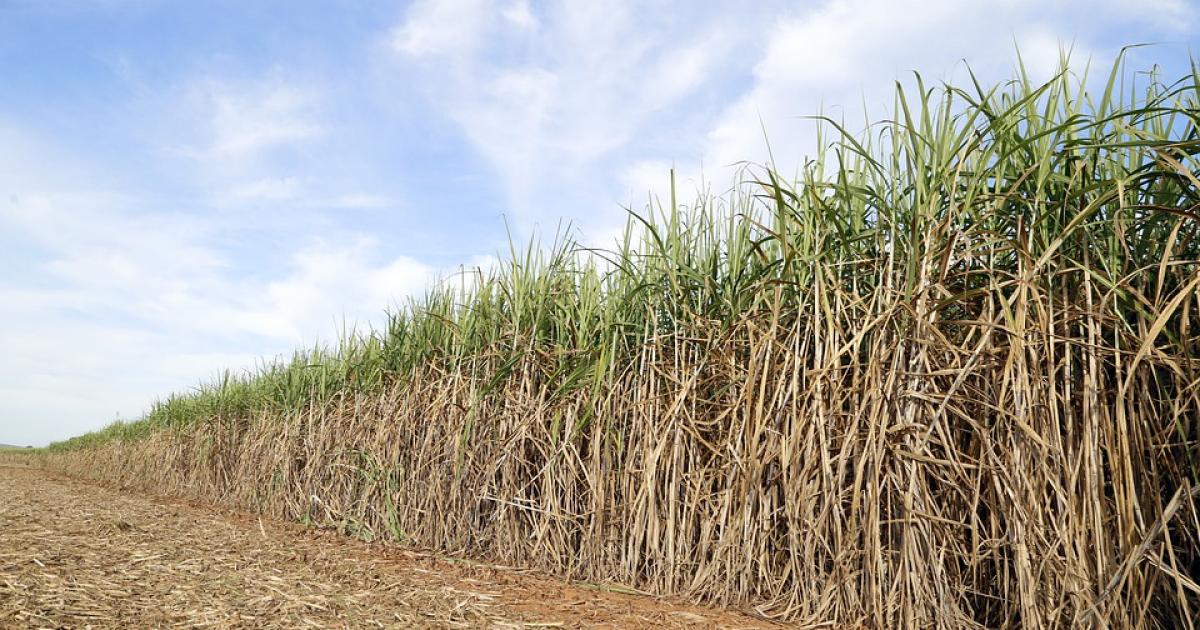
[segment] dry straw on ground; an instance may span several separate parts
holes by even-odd
[[[339,536],[233,512],[220,513],[198,505],[134,496],[29,468],[0,468],[0,628],[488,628],[513,630],[543,628],[770,628],[770,623],[728,613],[564,584],[522,571],[363,545]]]
[[[784,619],[900,627],[1190,627],[1200,612],[1200,520],[1197,513],[1200,347],[1197,336],[1200,235],[1196,75],[1170,85],[1140,75],[1128,86],[1116,70],[1102,94],[1084,94],[1085,81],[1066,73],[1041,87],[1020,78],[996,90],[945,88],[898,95],[894,119],[859,138],[841,134],[792,185],[765,171],[759,181],[682,210],[673,199],[603,261],[565,246],[523,253],[464,292],[439,291],[396,317],[389,331],[162,404],[146,421],[60,446],[45,461],[54,468],[340,528],[348,534],[458,552],[489,560],[750,608]]]

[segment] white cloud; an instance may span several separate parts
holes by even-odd
[[[638,203],[647,200],[647,194],[653,191],[664,190],[664,184],[669,184],[669,175],[676,165],[666,160],[647,159],[637,161],[624,169],[620,175],[620,181],[622,185],[621,199],[635,199]],[[669,192],[669,188],[665,189]]]
[[[223,203],[241,207],[252,207],[256,204],[274,204],[274,207],[284,207],[294,210],[301,208],[321,208],[361,210],[394,207],[398,205],[396,200],[388,196],[361,192],[327,195],[317,194],[306,185],[306,180],[289,175],[288,177],[268,177],[236,185],[220,198]]]
[[[492,3],[487,0],[419,0],[409,8],[404,24],[392,32],[392,45],[397,51],[416,57],[439,56],[453,57],[470,55],[477,49],[481,33],[492,10]]]
[[[241,94],[230,92],[218,92],[212,95],[214,108],[212,123],[215,137],[210,149],[216,156],[239,156],[286,144],[313,138],[321,133],[321,128],[309,118],[306,109],[311,107],[312,96],[304,91],[286,86],[273,85],[260,92]]]
[[[397,201],[385,196],[363,193],[350,193],[337,196],[330,200],[328,205],[335,208],[358,209],[374,209],[392,207],[397,205]]]
[[[713,56],[729,46],[729,42],[714,41],[711,37],[663,51],[648,69],[644,82],[646,106],[652,111],[672,105],[698,87],[707,79],[712,80],[709,75],[714,65]],[[713,37],[723,37],[727,34],[718,31],[713,33]]]
[[[166,122],[164,144],[175,153],[189,157],[214,168],[223,164],[230,168],[240,168],[272,151],[296,147],[324,136],[327,130],[321,119],[322,94],[313,83],[288,80],[277,70],[273,75],[253,79],[195,78],[186,82],[175,91],[166,92],[170,100],[156,102],[174,113]]]
[[[564,213],[585,231],[621,215],[610,186],[617,176],[605,162],[616,158],[644,137],[659,134],[693,113],[673,111],[687,106],[687,99],[719,77],[728,52],[738,41],[730,32],[740,27],[715,11],[697,22],[679,23],[680,11],[675,7],[649,8],[618,0],[540,5],[536,15],[523,3],[502,6],[474,2],[466,12],[466,26],[453,37],[442,36],[451,10],[416,4],[392,39],[401,61],[416,62],[428,95],[461,128],[466,138],[499,174],[522,234],[540,221],[552,226]],[[588,205],[573,208],[546,204],[554,196],[559,204],[572,204],[581,196],[589,199]],[[553,188],[573,190],[571,195],[547,194]]]
[[[964,80],[967,63],[985,83],[1009,79],[1015,68],[1018,48],[1033,80],[1047,80],[1058,67],[1061,50],[1069,49],[1074,62],[1085,62],[1092,57],[1107,64],[1115,52],[1102,31],[1119,23],[1131,31],[1136,27],[1159,27],[1179,34],[1182,24],[1193,20],[1181,2],[1167,2],[1163,11],[1182,20],[1172,24],[1139,3],[1110,0],[1095,2],[1072,0],[1048,4],[1034,0],[1008,0],[1001,2],[960,2],[956,0],[929,0],[919,8],[886,0],[829,0],[813,10],[798,11],[770,26],[763,55],[753,69],[753,85],[723,111],[710,129],[704,157],[718,165],[744,160],[766,161],[767,154],[763,131],[764,125],[781,170],[788,174],[816,149],[815,123],[802,118],[818,113],[844,119],[851,131],[861,130],[867,122],[889,115],[895,80],[907,82],[919,71],[929,86],[946,79]]]
[[[377,239],[351,235],[335,241],[326,237],[298,247],[283,262],[282,270],[271,278],[240,267],[220,248],[218,235],[238,230],[235,226],[180,215],[136,214],[104,202],[102,197],[64,196],[60,198],[40,195],[0,216],[0,225],[38,245],[48,258],[41,268],[62,285],[62,289],[40,290],[6,282],[0,288],[20,292],[21,303],[48,308],[82,305],[138,321],[154,330],[179,334],[227,336],[246,333],[295,344],[308,343],[319,337],[330,339],[335,319],[378,321],[392,301],[417,293],[436,278],[436,269],[404,256],[381,260]]]
[[[361,237],[352,242],[338,245],[320,241],[294,254],[289,275],[284,278],[270,282],[262,293],[263,305],[254,310],[259,322],[277,322],[274,329],[263,333],[275,332],[297,342],[309,340],[313,331],[336,331],[342,322],[369,324],[381,322],[383,311],[406,297],[419,294],[437,278],[437,270],[412,258],[401,256],[381,265],[373,262],[369,255],[378,250],[376,239]]]
[[[18,277],[0,280],[0,344],[7,348],[0,379],[11,392],[0,393],[0,428],[14,440],[42,442],[99,427],[117,414],[136,418],[156,396],[185,389],[223,369],[253,368],[257,357],[272,357],[312,343],[336,341],[345,325],[362,329],[385,322],[385,310],[409,296],[421,294],[438,276],[438,270],[407,256],[381,258],[377,241],[368,237],[319,241],[295,251],[277,274],[230,264],[218,246],[205,237],[218,226],[131,215],[115,208],[57,207],[47,198],[34,215],[7,214],[0,222],[9,235],[35,242],[49,260],[36,272],[49,274],[51,279],[27,285]],[[73,225],[70,230],[47,239],[57,225]]]
[[[235,200],[243,201],[266,200],[276,201],[293,199],[299,196],[302,186],[298,177],[267,177],[236,186],[229,193],[229,197]]]
[[[6,352],[0,371],[0,431],[8,441],[40,443],[97,428],[118,415],[136,418],[158,396],[185,390],[222,369],[251,369],[259,358],[289,353],[298,346],[337,340],[344,324],[363,327],[385,321],[385,309],[437,280],[439,270],[407,256],[383,252],[378,240],[348,231],[328,232],[319,237],[290,237],[279,253],[265,245],[251,257],[229,245],[260,238],[261,228],[249,227],[235,214],[165,212],[138,195],[82,187],[105,176],[83,176],[90,170],[33,136],[0,126],[0,137],[25,150],[21,155],[0,152],[0,250],[21,249],[21,274],[0,274],[0,344]],[[282,194],[294,184],[285,179],[253,181],[243,193],[260,197]],[[337,199],[342,205],[365,207],[384,203],[384,198],[360,193]],[[44,164],[56,164],[66,180],[47,173]]]
[[[508,4],[501,12],[503,18],[513,25],[524,30],[530,30],[538,28],[540,22],[532,12],[528,0],[517,0]]]

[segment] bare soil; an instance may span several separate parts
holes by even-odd
[[[336,534],[173,499],[137,495],[33,468],[0,466],[0,628],[353,628],[474,627],[497,628],[765,628],[775,624],[738,613],[691,606],[674,601],[615,592],[609,587],[572,584],[534,573],[360,542]]]

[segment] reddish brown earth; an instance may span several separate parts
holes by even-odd
[[[543,628],[766,628],[774,624],[749,616],[548,578],[539,574],[363,543],[331,533],[171,499],[141,496],[31,468],[0,465],[0,628],[401,628],[426,627]]]

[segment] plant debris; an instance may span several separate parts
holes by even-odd
[[[328,532],[307,530],[298,525],[166,499],[144,497],[26,467],[0,466],[0,627],[5,628],[489,628],[765,628],[772,624],[733,613],[681,605],[653,599],[579,588],[529,572],[473,563],[453,563],[436,556],[366,544]]]

